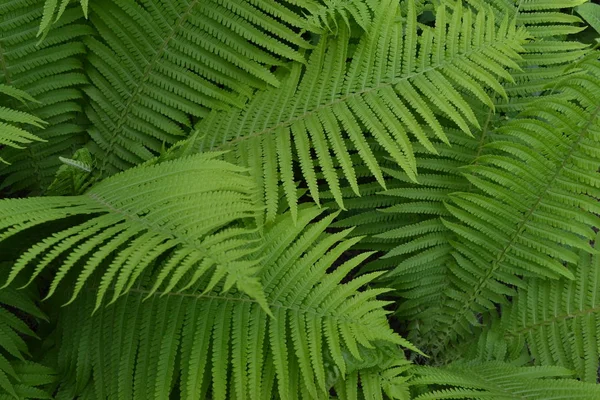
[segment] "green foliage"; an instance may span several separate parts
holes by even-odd
[[[415,376],[410,382],[411,385],[434,385],[441,388],[417,396],[414,400],[465,399],[500,399],[504,400],[531,399],[547,400],[556,399],[594,399],[600,397],[600,387],[594,384],[584,383],[570,379],[565,379],[573,374],[568,370],[558,367],[520,367],[497,362],[450,365],[442,368],[417,367],[412,370]]]
[[[35,116],[22,111],[9,108],[5,106],[0,106],[0,143],[7,147],[18,149],[24,148],[23,145],[42,140],[19,126],[19,124],[33,125],[39,128],[43,127],[44,122]],[[0,84],[0,92],[8,99],[16,99],[25,104],[25,100],[35,102],[35,100],[25,92],[16,88]],[[6,161],[0,157],[0,161],[6,163]]]
[[[17,290],[13,287],[0,289],[0,391],[0,398],[24,399],[35,398],[51,398],[50,394],[43,388],[35,386],[43,386],[55,381],[55,371],[43,365],[27,360],[30,354],[25,338],[30,337],[37,337],[32,328],[42,320],[48,319],[36,305],[37,295],[31,286],[27,291]],[[6,265],[2,263],[3,271],[5,277]]]
[[[0,150],[0,156],[11,165],[0,166],[1,188],[12,193],[25,190],[37,193],[43,192],[52,181],[54,173],[60,164],[58,156],[70,156],[74,150],[83,144],[86,123],[81,118],[83,95],[79,88],[88,82],[83,72],[83,63],[81,57],[85,52],[85,47],[81,40],[92,32],[91,28],[83,22],[79,9],[68,8],[54,30],[50,32],[39,46],[36,33],[43,7],[40,1],[11,1],[0,6],[0,83],[26,92],[38,101],[17,108],[47,122],[44,128],[30,129],[29,132],[41,138],[43,142],[31,144],[24,150],[7,147]]]
[[[91,318],[86,318],[94,306],[94,298],[87,293],[60,328],[62,338],[59,355],[72,368],[75,381],[66,383],[61,391],[74,391],[71,396],[86,387],[92,372],[95,398],[164,399],[172,389],[186,399],[203,399],[211,388],[213,399],[238,398],[261,399],[270,397],[267,393],[278,393],[281,399],[295,399],[300,391],[313,398],[322,398],[326,394],[328,370],[337,369],[343,376],[351,366],[351,358],[361,359],[363,350],[373,347],[374,342],[386,342],[418,350],[392,331],[387,323],[381,301],[374,298],[385,291],[380,289],[357,290],[380,274],[364,275],[342,285],[339,281],[367,257],[368,253],[350,259],[329,273],[332,263],[358,240],[343,240],[348,231],[331,234],[324,233],[335,213],[309,225],[322,211],[312,207],[300,209],[296,225],[292,224],[289,214],[282,215],[264,234],[263,245],[258,252],[247,255],[244,259],[261,262],[259,277],[265,292],[265,305],[242,292],[228,290],[227,283],[212,285],[208,277],[174,292],[169,286],[161,292],[154,291],[156,276],[138,282],[110,307],[101,309]],[[162,275],[164,269],[159,264],[152,275]],[[102,334],[92,338],[89,333],[100,330]],[[270,309],[272,316],[265,313],[263,307]],[[180,375],[177,383],[174,379],[174,373]]]
[[[273,399],[405,400],[446,399],[600,399],[600,255],[597,242],[600,225],[600,56],[596,46],[598,6],[585,0],[9,0],[0,6],[0,239],[0,400],[47,398],[60,400]]]
[[[586,3],[576,8],[578,14],[580,14],[585,21],[600,35],[600,5],[592,3]]]
[[[449,143],[440,121],[441,116],[447,118],[469,135],[471,125],[478,127],[478,122],[469,104],[456,87],[493,106],[486,89],[505,95],[498,78],[512,79],[503,68],[518,67],[514,60],[526,35],[525,30],[518,30],[505,18],[496,29],[493,14],[481,12],[476,14],[458,7],[448,14],[445,7],[440,7],[435,29],[425,28],[419,36],[415,8],[409,5],[406,25],[398,21],[391,2],[383,2],[379,13],[371,28],[349,55],[350,32],[342,26],[334,38],[323,37],[309,59],[305,72],[301,74],[300,65],[296,65],[280,88],[267,90],[255,96],[245,108],[224,113],[215,110],[194,128],[198,138],[193,146],[196,151],[234,148],[236,158],[246,161],[256,176],[265,177],[263,181],[267,220],[272,220],[277,213],[278,184],[280,180],[293,213],[296,207],[296,190],[292,160],[297,158],[305,181],[315,202],[320,203],[315,166],[319,169],[339,206],[344,207],[339,178],[344,178],[355,193],[359,192],[350,152],[356,153],[381,185],[385,187],[380,167],[364,134],[363,127],[367,128],[378,146],[383,147],[412,180],[417,181],[417,167],[412,143],[415,139],[433,153],[437,152],[430,139],[434,137]],[[422,118],[431,129],[424,129],[416,120]],[[257,162],[256,152],[262,153],[262,162]],[[316,160],[310,155],[311,148],[316,154]]]

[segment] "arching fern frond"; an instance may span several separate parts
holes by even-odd
[[[45,122],[31,114],[21,111],[9,108],[4,105],[0,105],[0,145],[20,149],[24,148],[24,145],[28,144],[34,141],[40,141],[40,138],[30,133],[18,125],[32,125],[41,128]],[[25,92],[16,88],[2,84],[0,84],[0,92],[3,96],[2,104],[6,104],[8,99],[15,99],[25,104],[25,101],[32,102],[36,101]],[[1,156],[0,162],[7,163]]]
[[[576,262],[578,249],[593,251],[586,242],[593,238],[592,226],[598,226],[597,184],[595,174],[600,161],[596,150],[600,86],[598,62],[591,56],[579,65],[588,73],[571,77],[557,87],[557,96],[541,97],[539,103],[534,103],[519,117],[491,133],[484,127],[480,138],[472,139],[449,133],[453,146],[434,156],[418,155],[421,184],[413,184],[403,171],[386,170],[402,185],[382,193],[398,197],[397,204],[382,211],[408,216],[376,237],[386,240],[395,240],[397,247],[389,250],[387,256],[393,263],[394,269],[381,279],[387,287],[394,287],[404,299],[396,312],[411,323],[409,338],[419,344],[428,343],[434,347],[429,350],[436,355],[442,353],[436,345],[454,341],[457,333],[470,336],[474,326],[480,325],[475,315],[494,309],[516,293],[515,288],[525,285],[520,277],[573,277],[572,272],[563,265],[564,261]],[[373,268],[390,267],[383,261],[376,261]],[[374,226],[386,227],[375,220]]]
[[[515,0],[467,0],[474,7],[482,7],[481,3],[491,6],[497,16],[508,16],[514,19],[517,25],[524,27],[534,39],[523,45],[522,59],[518,63],[521,69],[512,71],[514,82],[507,82],[504,86],[509,99],[496,98],[496,106],[499,111],[509,112],[518,112],[543,92],[551,92],[559,77],[567,73],[566,68],[571,67],[585,54],[589,51],[588,46],[577,41],[565,40],[566,35],[576,34],[584,29],[583,21],[572,12],[573,8],[588,0]]]
[[[37,294],[33,288],[26,290],[17,290],[13,287],[0,289],[0,399],[9,399],[50,398],[49,393],[41,388],[35,387],[54,382],[55,378],[53,370],[29,360],[28,339],[37,337],[32,328],[38,321],[48,319],[36,304]],[[6,278],[10,265],[9,263],[0,263],[0,276]]]
[[[507,400],[515,400],[534,399],[541,400],[564,399],[595,399],[600,397],[600,386],[571,379],[572,372],[562,367],[523,367],[497,362],[490,362],[479,364],[458,364],[442,367],[431,367],[417,366],[410,370],[415,376],[410,382],[413,386],[428,385],[431,389],[425,393],[416,396],[413,400],[469,399],[476,400],[498,399]]]
[[[0,83],[26,92],[38,101],[17,108],[47,122],[45,129],[33,127],[27,130],[45,141],[32,143],[25,150],[5,148],[0,151],[0,156],[12,165],[0,166],[1,189],[13,193],[23,191],[43,192],[51,182],[56,171],[60,165],[59,156],[69,156],[84,143],[85,119],[81,120],[83,97],[78,87],[88,82],[82,72],[82,63],[79,58],[85,52],[85,48],[79,39],[93,32],[88,25],[82,24],[81,10],[68,8],[54,30],[48,34],[45,41],[38,46],[36,37],[37,25],[42,14],[43,1],[14,1],[3,4],[0,8]]]
[[[203,276],[209,274],[213,277],[207,291],[225,277],[227,290],[233,285],[265,304],[261,287],[254,275],[257,271],[256,262],[240,261],[240,257],[256,250],[250,234],[255,228],[244,225],[244,218],[252,219],[258,210],[252,200],[254,188],[251,181],[241,168],[215,159],[216,154],[203,154],[162,163],[135,168],[100,182],[83,195],[68,197],[52,197],[0,200],[0,241],[43,224],[69,218],[74,221],[70,227],[56,232],[31,247],[18,258],[12,269],[8,282],[29,266],[34,266],[30,281],[51,265],[59,265],[47,295],[51,297],[70,270],[78,276],[72,295],[71,302],[77,296],[90,276],[103,265],[102,281],[99,286],[96,306],[99,307],[110,286],[114,284],[112,301],[132,287],[145,269],[151,267],[158,258],[165,261],[162,271],[158,276],[153,291],[164,281],[173,288],[188,271],[193,274],[188,284],[192,285]]]
[[[390,272],[377,280],[384,286],[396,289],[395,295],[399,296],[399,303],[394,315],[410,324],[409,337],[417,343],[421,343],[424,333],[435,331],[442,318],[448,318],[443,303],[453,279],[459,279],[450,272],[449,266],[452,260],[452,241],[456,239],[454,233],[443,224],[442,218],[451,218],[451,213],[444,207],[444,202],[451,202],[450,195],[456,192],[468,192],[476,189],[463,175],[461,167],[472,163],[480,156],[490,152],[486,144],[497,139],[498,135],[492,132],[493,121],[501,119],[486,108],[474,105],[474,110],[482,128],[469,138],[456,129],[447,129],[446,133],[452,146],[446,146],[440,141],[432,141],[439,154],[431,154],[421,145],[414,146],[420,183],[413,183],[407,174],[394,165],[387,165],[383,170],[386,175],[387,190],[382,190],[371,183],[361,186],[366,189],[361,197],[345,197],[348,211],[343,212],[333,226],[340,227],[356,226],[355,233],[370,235],[355,247],[376,249],[386,253],[363,267],[362,271],[385,270]]]
[[[264,233],[263,245],[258,252],[247,256],[247,260],[260,261],[259,279],[264,287],[266,302],[273,315],[269,316],[255,299],[235,290],[224,292],[223,282],[206,291],[209,278],[204,277],[191,287],[181,291],[154,292],[151,288],[161,269],[159,265],[151,276],[139,282],[113,304],[99,309],[92,317],[87,318],[94,306],[93,292],[85,291],[65,316],[60,329],[65,340],[60,343],[59,368],[64,374],[64,390],[83,391],[90,377],[96,399],[167,399],[172,391],[184,399],[271,399],[326,398],[329,385],[325,360],[331,360],[330,368],[337,368],[343,378],[358,365],[364,351],[381,345],[414,347],[391,330],[386,319],[385,303],[375,298],[386,290],[360,289],[378,274],[367,275],[340,283],[369,253],[357,255],[333,270],[332,265],[356,240],[343,240],[348,231],[331,234],[324,233],[335,215],[330,215],[310,224],[323,212],[315,207],[301,207],[295,226],[289,215],[280,216]],[[90,337],[92,331],[104,333]]]
[[[510,347],[521,347],[526,344],[535,363],[539,365],[557,365],[574,370],[580,379],[593,383],[597,382],[600,348],[600,264],[600,257],[583,252],[576,266],[574,280],[550,280],[531,279],[525,288],[521,289],[511,304],[502,308],[502,321],[499,330],[503,335],[504,342]]]
[[[378,8],[383,5],[380,0],[322,0],[322,5],[313,8],[309,16],[308,20],[315,25],[324,27],[330,32],[335,34],[339,28],[338,24],[343,23],[350,27],[352,23],[356,23],[364,30],[368,29]]]
[[[443,341],[454,337],[455,333],[468,334],[470,325],[477,325],[474,314],[495,308],[494,303],[502,303],[504,296],[513,291],[507,285],[519,285],[516,275],[528,277],[573,278],[573,273],[562,264],[566,262],[576,262],[578,249],[593,252],[588,243],[594,236],[591,226],[598,226],[600,207],[595,198],[599,197],[597,171],[600,158],[597,148],[600,130],[600,66],[597,60],[590,59],[585,66],[589,74],[572,77],[561,84],[562,96],[543,99],[526,109],[519,118],[514,119],[497,130],[507,139],[493,141],[487,146],[500,153],[480,156],[475,163],[464,168],[467,179],[480,193],[455,192],[445,207],[455,219],[444,219],[444,225],[458,235],[454,244],[452,270],[459,280],[447,303],[449,315],[453,315],[449,327],[445,329]]]
[[[239,108],[256,87],[279,86],[279,80],[269,69],[290,60],[304,62],[302,50],[312,47],[298,32],[305,27],[305,21],[292,9],[273,1],[217,0],[205,1],[193,0],[170,3],[154,0],[139,1],[115,1],[91,2],[90,19],[99,35],[86,41],[90,66],[87,70],[92,85],[85,89],[91,101],[86,113],[93,124],[89,131],[95,145],[90,149],[101,162],[99,168],[101,175],[125,169],[157,154],[163,145],[173,143],[185,136],[192,121],[191,117],[203,117],[210,109],[226,109],[232,105]]]
[[[317,173],[321,173],[339,205],[343,207],[339,178],[344,178],[356,193],[358,188],[351,156],[356,153],[381,185],[385,185],[379,165],[365,137],[365,129],[374,139],[414,181],[418,180],[412,142],[417,141],[434,153],[431,137],[448,142],[439,119],[444,118],[467,133],[479,124],[466,100],[466,92],[492,107],[492,103],[486,89],[505,95],[499,79],[512,79],[504,68],[515,67],[521,43],[526,39],[525,30],[516,29],[506,18],[496,29],[493,14],[484,12],[476,14],[457,6],[452,14],[443,5],[437,12],[436,27],[432,29],[417,24],[415,10],[409,1],[409,12],[405,25],[398,18],[398,5],[391,1],[380,6],[379,14],[354,51],[350,52],[348,32],[342,25],[336,38],[324,37],[312,54],[304,74],[296,67],[277,91],[268,90],[258,94],[241,110],[213,113],[198,124],[196,146],[198,151],[233,148],[240,161],[251,168],[262,183],[268,220],[275,217],[278,194],[276,187],[280,181],[293,213],[296,206],[296,197],[292,161],[297,156],[303,177],[314,200],[318,203]],[[430,132],[423,129],[422,125],[430,125]]]

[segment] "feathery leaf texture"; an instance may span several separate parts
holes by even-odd
[[[600,58],[595,33],[597,5],[585,0],[8,0],[0,4],[0,162],[0,218],[0,395],[0,399],[54,398],[58,400],[271,399],[599,399],[600,338],[598,332],[600,193]]]
[[[532,279],[527,286],[520,290],[511,304],[502,308],[501,331],[502,336],[496,340],[508,348],[521,348],[526,343],[536,364],[561,366],[575,371],[580,380],[596,383],[599,365],[600,341],[600,287],[598,283],[600,278],[600,256],[582,252],[575,270],[575,279],[546,280]]]
[[[516,293],[514,288],[525,285],[521,277],[573,278],[573,272],[562,264],[566,261],[575,262],[579,250],[594,252],[587,242],[595,237],[591,226],[598,226],[598,203],[590,197],[598,197],[596,171],[599,160],[597,151],[600,93],[599,62],[590,57],[579,65],[585,72],[570,76],[557,89],[561,96],[546,96],[531,105],[517,118],[503,124],[491,134],[482,131],[480,140],[458,141],[456,135],[450,135],[453,147],[444,154],[428,158],[419,157],[424,169],[422,188],[402,186],[384,193],[401,197],[403,201],[386,209],[386,213],[419,213],[420,219],[380,234],[381,238],[396,239],[399,245],[388,253],[388,257],[397,261],[396,267],[384,279],[388,287],[396,287],[406,300],[398,309],[399,315],[412,321],[416,329],[408,337],[422,345],[418,338],[439,348],[430,350],[437,352],[460,335],[471,335],[472,327],[480,325],[474,314],[490,311]],[[396,171],[394,176],[407,183],[408,177]]]
[[[416,396],[414,400],[469,399],[477,400],[492,399],[513,400],[534,399],[541,400],[564,399],[595,399],[600,397],[600,386],[571,379],[572,372],[567,369],[559,367],[523,367],[497,362],[490,362],[479,364],[457,364],[439,368],[420,366],[414,368],[410,371],[415,374],[413,379],[408,383],[412,385],[434,385],[442,388]]]
[[[81,120],[83,97],[79,87],[87,83],[87,79],[83,74],[81,56],[86,50],[80,39],[90,34],[93,30],[83,23],[79,9],[67,8],[55,29],[48,33],[43,43],[39,44],[36,36],[37,26],[43,11],[43,0],[7,2],[0,6],[0,83],[26,92],[38,101],[16,108],[48,123],[44,129],[32,127],[27,132],[44,140],[30,144],[24,150],[7,147],[1,149],[0,156],[11,165],[0,166],[0,188],[13,193],[25,190],[37,193],[43,192],[52,181],[54,174],[60,165],[59,156],[69,156],[84,143],[82,135],[85,130],[85,125]]]
[[[160,266],[111,305],[99,309],[92,318],[85,318],[95,305],[89,290],[81,294],[81,300],[68,307],[77,307],[65,318],[63,328],[66,339],[60,350],[71,367],[64,373],[79,381],[72,385],[65,384],[65,390],[83,389],[92,373],[96,398],[133,399],[165,399],[173,389],[186,399],[267,399],[277,392],[280,399],[297,399],[300,392],[312,399],[325,399],[328,387],[324,360],[340,371],[342,376],[355,372],[365,351],[385,343],[394,347],[403,346],[419,351],[390,329],[386,319],[385,302],[375,299],[384,289],[360,289],[378,274],[364,275],[341,285],[340,280],[370,254],[365,253],[348,260],[328,274],[335,259],[355,243],[356,239],[344,240],[348,230],[328,235],[325,231],[335,214],[315,220],[323,212],[315,207],[302,207],[299,211],[297,223],[293,225],[289,214],[280,216],[264,234],[264,244],[258,252],[246,256],[251,260],[261,260],[258,276],[264,287],[265,298],[272,315],[268,315],[256,300],[236,290],[223,293],[223,284],[217,284],[211,291],[202,290],[210,279],[204,278],[187,290],[168,293],[149,290],[156,275],[161,273]],[[89,332],[102,331],[91,341]],[[180,375],[176,382],[173,374],[177,367]]]
[[[35,265],[30,282],[52,263],[58,262],[60,266],[54,275],[47,297],[54,293],[65,276],[77,265],[80,269],[70,302],[74,300],[88,279],[102,263],[106,263],[98,290],[96,307],[99,307],[110,286],[114,284],[112,302],[132,287],[142,272],[151,266],[160,258],[165,262],[150,293],[155,292],[164,281],[168,291],[176,287],[187,272],[193,272],[193,276],[186,281],[188,288],[203,276],[212,272],[207,291],[226,276],[227,288],[237,283],[237,288],[251,295],[264,305],[263,295],[255,276],[256,262],[239,260],[247,253],[256,251],[251,234],[256,228],[244,224],[244,218],[252,219],[258,209],[252,201],[253,184],[242,168],[214,159],[219,154],[202,154],[168,162],[140,166],[105,180],[79,196],[0,200],[0,236],[3,240],[44,223],[80,216],[70,227],[56,232],[32,246],[18,258],[13,267],[7,283],[30,265]]]
[[[562,276],[572,279],[574,274],[562,262],[576,262],[578,249],[593,252],[587,241],[594,239],[593,227],[599,224],[600,204],[594,198],[599,198],[597,172],[600,156],[597,144],[600,140],[600,61],[591,59],[584,65],[588,73],[570,77],[561,84],[562,97],[544,98],[528,107],[522,114],[497,130],[501,134],[506,136],[506,140],[497,140],[486,145],[501,153],[480,156],[477,162],[463,168],[467,178],[481,193],[454,193],[446,207],[455,220],[443,219],[444,225],[456,234],[451,269],[461,282],[447,305],[452,311],[451,332],[468,333],[468,323],[476,323],[471,313],[494,309],[493,302],[502,303],[502,297],[510,292],[506,284],[519,285],[515,275],[557,278]]]
[[[492,102],[486,89],[505,95],[499,80],[512,79],[504,68],[517,67],[515,61],[527,34],[504,19],[497,29],[493,14],[484,12],[473,14],[470,9],[457,7],[450,13],[444,6],[438,9],[435,29],[417,25],[414,7],[410,7],[405,25],[397,19],[398,7],[391,2],[383,2],[371,27],[351,53],[348,30],[342,26],[335,38],[323,37],[311,55],[307,69],[302,73],[296,64],[280,88],[267,90],[258,94],[241,110],[214,112],[195,127],[194,146],[198,151],[233,148],[239,160],[253,162],[250,167],[263,182],[267,220],[272,220],[276,214],[278,193],[274,189],[280,181],[293,213],[297,202],[292,160],[296,157],[312,198],[319,203],[316,173],[321,173],[339,205],[344,207],[339,178],[344,178],[354,191],[358,191],[356,174],[351,161],[351,154],[357,154],[381,185],[385,185],[379,165],[365,136],[366,129],[412,179],[418,180],[412,141],[418,141],[432,152],[436,151],[431,142],[431,136],[448,143],[439,119],[446,118],[467,133],[479,124],[465,98],[467,92],[491,106]],[[423,121],[432,130],[423,130]]]
[[[137,1],[114,1],[91,2],[89,19],[99,34],[86,38],[89,67],[86,71],[92,84],[84,89],[91,103],[85,111],[93,124],[88,131],[94,142],[92,153],[101,161],[99,168],[101,175],[125,169],[153,157],[164,144],[172,144],[186,135],[193,118],[204,117],[210,109],[226,109],[232,106],[241,107],[254,88],[269,85],[279,86],[279,80],[268,68],[282,64],[284,59],[305,62],[301,51],[312,46],[298,34],[299,29],[306,28],[303,19],[293,11],[273,1],[224,0],[167,2],[152,0]]]
[[[33,362],[28,359],[30,355],[26,338],[31,337],[36,338],[37,336],[28,322],[35,320],[46,320],[47,318],[36,304],[36,294],[34,290],[17,290],[13,287],[0,289],[0,398],[22,399],[35,398],[52,398],[45,390],[35,386],[42,386],[55,381],[55,372],[49,368]],[[0,276],[6,277],[10,265],[6,263],[0,263]]]
[[[18,149],[23,149],[25,145],[33,142],[43,140],[20,127],[21,124],[32,125],[41,128],[45,122],[31,114],[0,105],[0,145]],[[25,92],[16,88],[2,84],[0,84],[0,94],[4,96],[3,103],[6,103],[6,99],[16,99],[25,105],[25,101],[35,102],[35,100]],[[1,156],[0,162],[7,163]]]

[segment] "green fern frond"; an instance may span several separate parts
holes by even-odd
[[[476,163],[463,168],[467,178],[481,193],[453,193],[446,207],[456,220],[444,219],[444,225],[457,235],[457,240],[453,243],[455,263],[450,266],[459,280],[457,290],[453,291],[448,311],[453,317],[444,339],[453,338],[453,332],[468,334],[470,324],[477,325],[473,313],[491,309],[512,291],[507,284],[520,286],[515,275],[554,278],[563,276],[572,279],[573,274],[562,262],[577,262],[577,250],[594,252],[588,243],[594,236],[591,226],[598,226],[599,204],[591,197],[598,197],[596,172],[600,157],[597,146],[600,123],[600,78],[597,59],[588,62],[589,74],[570,78],[563,83],[561,89],[563,96],[540,100],[499,130],[508,139],[491,143],[487,146],[502,153],[480,156]]]
[[[497,117],[490,123],[489,113],[479,138],[462,138],[457,134],[448,134],[453,148],[440,149],[440,154],[432,157],[418,152],[420,184],[411,183],[405,171],[386,170],[398,187],[378,194],[398,197],[396,204],[381,211],[402,216],[394,226],[385,225],[369,216],[374,212],[356,215],[350,222],[374,225],[384,230],[375,237],[387,241],[388,261],[377,261],[364,270],[395,268],[380,280],[388,287],[394,287],[403,299],[396,312],[400,318],[410,321],[411,331],[409,338],[419,344],[437,344],[454,340],[456,333],[468,335],[479,323],[473,314],[490,311],[516,293],[514,288],[523,286],[522,276],[572,277],[572,273],[562,265],[564,261],[576,262],[578,249],[592,250],[587,243],[593,236],[592,226],[598,226],[598,205],[589,196],[597,197],[595,172],[600,161],[594,149],[598,126],[597,106],[600,93],[598,62],[591,56],[579,64],[588,74],[572,76],[557,87],[558,96],[542,97],[525,111],[522,117],[505,124]],[[368,204],[371,197],[367,196],[361,203]],[[488,132],[496,126],[502,126],[495,132]]]
[[[31,114],[21,111],[13,109],[0,105],[0,145],[22,150],[24,145],[34,142],[43,140],[37,136],[30,133],[18,125],[22,124],[30,125],[42,128],[45,122]],[[4,95],[3,104],[6,104],[8,98],[17,99],[25,104],[25,101],[35,102],[35,100],[25,92],[16,88],[2,84],[0,84],[0,94]],[[0,162],[7,163],[1,156]]]
[[[576,266],[574,280],[561,279],[552,281],[536,279],[530,280],[528,285],[521,290],[510,306],[503,307],[501,325],[499,332],[503,334],[503,340],[509,347],[521,347],[526,344],[535,363],[539,365],[557,365],[574,370],[579,378],[585,381],[595,383],[597,379],[600,349],[600,302],[598,298],[600,294],[600,257],[583,252]]]
[[[504,85],[509,100],[498,98],[496,102],[497,111],[516,112],[521,110],[543,92],[551,92],[559,77],[569,73],[565,70],[571,67],[589,51],[588,46],[577,41],[565,40],[566,36],[578,33],[585,29],[582,20],[572,13],[573,7],[579,6],[588,0],[521,0],[517,1],[509,0],[486,0],[499,17],[508,15],[515,20],[516,24],[525,28],[534,39],[523,45],[522,59],[518,61],[520,70],[511,71],[514,81]],[[477,7],[480,2],[476,0],[468,0]]]
[[[60,165],[59,156],[69,156],[84,143],[85,121],[81,120],[83,97],[78,87],[88,82],[83,72],[80,56],[85,53],[85,48],[79,40],[93,31],[82,22],[80,9],[67,8],[54,30],[49,33],[42,44],[37,45],[36,31],[43,9],[43,0],[28,1],[18,0],[6,4],[0,7],[0,83],[26,92],[38,101],[17,108],[47,122],[45,129],[33,127],[27,131],[44,141],[30,144],[26,149],[3,148],[0,152],[1,157],[12,165],[0,166],[1,183],[0,188],[11,193],[23,191],[43,192],[51,182],[56,171]]]
[[[35,302],[37,298],[35,290],[17,290],[13,287],[0,289],[0,398],[7,399],[52,398],[44,389],[35,387],[45,385],[55,381],[54,371],[48,368],[29,360],[28,338],[38,338],[32,328],[40,320],[47,320],[46,316],[38,307]],[[0,263],[0,276],[6,277],[9,269],[10,263]]]
[[[42,16],[38,31],[37,36],[43,35],[43,39],[53,23],[54,23],[60,19],[64,13],[71,0],[61,0],[59,5],[59,0],[45,0]],[[86,19],[88,15],[88,4],[89,0],[79,0],[80,5],[84,15]]]
[[[434,389],[418,395],[413,400],[469,399],[478,400],[496,399],[509,400],[537,399],[541,400],[564,399],[583,399],[588,400],[600,398],[600,386],[593,384],[581,382],[574,379],[567,379],[573,374],[569,370],[559,367],[523,367],[497,362],[490,362],[479,364],[458,364],[442,367],[433,367],[417,366],[410,370],[415,376],[410,382],[413,386],[428,385]]]
[[[374,351],[366,352],[367,355],[375,353],[379,357],[362,357],[365,359],[357,365],[358,367],[344,378],[337,381],[334,387],[336,395],[335,399],[351,400],[366,399],[372,399],[411,400],[409,380],[410,374],[413,365],[402,356],[398,355],[398,350],[394,351],[382,351],[382,349],[377,349]]]
[[[579,15],[600,35],[600,5],[595,3],[586,3],[577,7],[576,10]]]
[[[323,4],[313,9],[309,16],[308,21],[316,26],[324,27],[329,32],[335,34],[339,28],[338,24],[343,23],[349,28],[354,22],[364,30],[368,29],[378,8],[384,4],[379,0],[322,0]]]
[[[93,187],[83,195],[70,197],[53,197],[0,200],[0,241],[45,223],[57,222],[68,217],[75,221],[69,228],[58,231],[32,246],[17,259],[9,276],[8,283],[29,266],[35,266],[30,282],[51,264],[56,263],[58,267],[47,296],[51,296],[68,273],[77,266],[80,271],[74,271],[78,276],[70,301],[74,300],[90,276],[103,264],[102,281],[98,290],[96,307],[99,307],[110,286],[114,284],[112,302],[132,287],[142,272],[160,259],[166,261],[150,293],[156,290],[164,282],[171,291],[188,271],[194,271],[188,287],[207,274],[212,275],[208,291],[225,277],[227,289],[236,284],[239,289],[262,301],[262,290],[255,276],[256,262],[240,261],[240,257],[256,250],[250,234],[255,228],[244,226],[243,219],[252,219],[258,211],[252,200],[253,185],[241,168],[213,159],[219,154],[202,154],[173,161],[138,167],[105,180]]]
[[[311,55],[305,72],[301,73],[299,66],[294,67],[280,88],[259,93],[241,110],[214,112],[196,126],[197,138],[195,147],[198,151],[233,148],[232,156],[249,166],[262,183],[268,221],[274,219],[278,195],[276,188],[280,181],[293,213],[296,206],[296,189],[292,161],[297,156],[304,180],[315,202],[320,203],[316,176],[320,172],[340,207],[344,207],[339,178],[345,179],[354,191],[358,192],[357,180],[351,157],[357,154],[380,184],[385,185],[380,167],[363,132],[368,130],[373,138],[413,180],[417,180],[417,167],[412,144],[416,140],[432,152],[436,151],[431,142],[432,137],[449,143],[439,119],[446,118],[470,135],[470,127],[479,125],[466,99],[465,92],[492,106],[486,89],[504,94],[500,79],[512,79],[504,69],[513,66],[527,34],[505,20],[496,29],[493,14],[482,12],[474,15],[470,10],[457,7],[451,15],[444,6],[438,10],[435,29],[418,26],[414,8],[410,7],[406,24],[396,20],[398,8],[392,1],[381,6],[379,15],[353,52],[349,53],[348,30],[342,26],[336,38],[324,37]],[[425,124],[431,126],[431,131],[422,129]],[[345,62],[350,55],[353,61]]]
[[[73,158],[58,157],[63,164],[57,171],[55,179],[49,186],[46,194],[50,196],[65,195],[79,195],[84,193],[97,179],[94,162],[90,152],[86,147],[78,150],[74,153]]]
[[[258,277],[263,285],[267,305],[274,315],[270,317],[255,299],[237,290],[224,291],[224,282],[207,291],[202,289],[210,280],[205,277],[188,289],[178,292],[154,292],[151,287],[161,269],[157,267],[149,278],[141,280],[111,306],[101,308],[90,318],[82,318],[94,308],[94,296],[85,290],[66,316],[61,329],[70,338],[61,344],[61,368],[65,373],[65,381],[75,378],[79,383],[67,387],[84,389],[92,373],[96,398],[127,399],[167,399],[172,391],[189,400],[210,398],[216,400],[229,398],[261,400],[270,398],[295,399],[302,393],[304,398],[324,399],[329,389],[325,360],[331,360],[332,366],[344,377],[361,364],[354,359],[364,359],[368,349],[386,344],[397,349],[399,345],[419,351],[389,328],[383,308],[386,302],[375,299],[384,290],[360,289],[374,278],[376,273],[340,283],[369,253],[357,255],[330,272],[332,265],[357,239],[343,240],[349,231],[326,235],[325,230],[336,215],[329,215],[311,224],[323,211],[301,206],[295,226],[289,215],[280,216],[264,234],[264,244],[258,252],[247,256],[261,265]],[[397,383],[390,370],[382,375]],[[89,341],[91,331],[104,332]]]
[[[273,1],[217,0],[206,1],[192,0],[173,4],[155,0],[145,0],[140,2],[115,0],[91,3],[90,20],[99,33],[86,39],[90,67],[86,70],[92,85],[85,89],[90,101],[87,114],[93,125],[88,131],[94,142],[91,151],[100,161],[99,172],[103,175],[124,169],[151,158],[158,153],[164,144],[172,144],[183,138],[194,120],[205,116],[210,109],[226,109],[232,106],[241,107],[254,88],[270,85],[279,86],[279,79],[270,71],[271,67],[283,64],[287,59],[305,63],[302,51],[312,46],[298,33],[304,26],[304,20],[293,11]]]
[[[348,202],[348,211],[343,212],[334,226],[339,227],[357,226],[355,232],[372,235],[364,239],[356,247],[382,250],[387,254],[363,267],[362,271],[389,270],[388,274],[377,280],[387,287],[394,287],[398,296],[402,299],[395,313],[397,317],[410,322],[411,326],[420,327],[411,331],[411,338],[419,343],[423,333],[435,330],[444,314],[443,299],[453,278],[448,267],[451,261],[453,233],[443,223],[441,218],[451,217],[443,202],[449,202],[451,193],[471,191],[472,186],[462,173],[461,166],[470,164],[479,156],[488,152],[484,145],[498,137],[491,130],[494,125],[490,120],[499,118],[482,107],[473,106],[482,127],[475,137],[467,137],[459,131],[450,129],[446,131],[452,147],[448,147],[438,141],[433,142],[439,154],[431,155],[424,146],[414,145],[419,173],[419,184],[412,182],[405,172],[392,165],[385,168],[387,190],[366,191],[361,197],[352,198]]]

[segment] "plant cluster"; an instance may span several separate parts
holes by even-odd
[[[5,0],[0,1],[0,316],[0,399],[114,400],[413,399],[600,399],[600,251],[596,248],[600,218],[600,5],[580,0]]]

